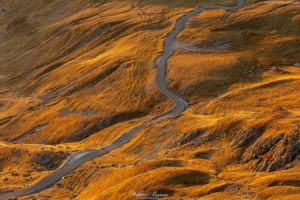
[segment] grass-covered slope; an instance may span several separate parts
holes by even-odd
[[[299,192],[299,168],[300,138],[299,97],[300,59],[299,4],[266,4],[262,1],[246,1],[245,7],[233,12],[221,10],[208,10],[192,18],[177,38],[181,43],[167,64],[167,83],[171,90],[190,104],[190,108],[179,116],[169,116],[149,122],[130,142],[102,157],[97,158],[84,164],[47,189],[18,199],[135,199],[132,195],[136,192],[168,194],[168,199],[297,199]],[[176,0],[148,1],[105,1],[99,0],[75,1],[0,1],[0,192],[22,188],[35,183],[60,167],[70,154],[80,150],[94,149],[109,143],[132,127],[172,107],[172,102],[159,92],[154,83],[156,73],[155,58],[162,54],[164,40],[176,23],[176,19],[196,7],[210,4],[235,5],[235,1]],[[184,42],[202,50],[191,52],[183,47]]]

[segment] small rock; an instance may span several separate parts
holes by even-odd
[[[39,172],[43,171],[43,168],[37,168],[36,171]]]
[[[63,186],[62,183],[57,183],[56,186],[61,187]]]
[[[31,174],[23,174],[23,177],[27,177],[31,176]]]
[[[16,173],[12,173],[12,176],[16,177],[17,176],[20,174]]]

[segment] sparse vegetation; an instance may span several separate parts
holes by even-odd
[[[147,193],[157,192],[174,198],[201,199],[297,199],[299,194],[299,132],[300,122],[299,117],[300,51],[299,12],[300,4],[286,5],[274,5],[252,0],[239,10],[231,13],[220,9],[207,10],[191,19],[184,30],[177,36],[178,40],[200,48],[217,47],[224,42],[229,43],[229,49],[191,52],[181,48],[177,49],[168,62],[167,73],[168,87],[191,105],[182,115],[165,117],[150,121],[145,126],[135,137],[122,147],[82,165],[45,190],[17,199],[131,199],[133,192],[143,191]],[[34,184],[59,168],[70,155],[82,150],[98,149],[105,146],[133,127],[158,114],[170,109],[173,105],[155,86],[156,67],[154,61],[163,51],[163,45],[167,34],[173,29],[176,19],[194,8],[209,4],[236,5],[236,0],[145,0],[37,1],[0,1],[0,192],[24,188]]]

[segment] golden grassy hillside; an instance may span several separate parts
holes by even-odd
[[[190,104],[190,108],[179,116],[167,116],[150,122],[127,144],[103,156],[85,163],[56,183],[41,191],[17,199],[140,199],[131,195],[142,190],[146,194],[155,192],[167,195],[166,199],[297,199],[299,192],[300,115],[299,111],[300,59],[299,4],[266,4],[262,1],[249,0],[243,8],[233,12],[216,9],[206,11],[192,18],[176,39],[202,49],[194,52],[179,47],[168,61],[167,82],[170,89]],[[55,0],[36,1],[0,0],[0,183],[0,192],[15,190],[34,184],[59,168],[69,155],[81,150],[95,149],[108,144],[131,128],[174,106],[155,86],[156,67],[155,59],[162,54],[165,38],[174,27],[177,18],[197,7],[212,4],[232,6],[237,2],[232,0],[162,0],[158,1],[122,0],[59,1]],[[227,48],[219,47],[228,44]]]

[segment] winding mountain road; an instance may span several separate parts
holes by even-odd
[[[146,122],[168,115],[173,114],[179,114],[183,112],[188,106],[186,102],[168,90],[165,81],[165,71],[166,63],[168,59],[173,53],[173,42],[176,36],[184,27],[187,21],[194,16],[206,10],[211,9],[224,9],[228,11],[232,11],[242,7],[244,4],[244,0],[238,0],[237,6],[233,7],[229,7],[214,5],[205,6],[197,9],[187,14],[181,18],[177,21],[176,28],[167,36],[164,48],[165,53],[161,56],[156,59],[156,63],[158,67],[158,70],[156,80],[156,84],[160,91],[173,101],[176,107],[173,109],[163,113],[147,121],[143,124],[139,125],[125,133],[113,142],[107,146],[98,150],[88,152],[83,155],[85,156],[78,156],[78,158],[73,155],[69,159],[70,162],[67,162],[57,170],[39,182],[27,188],[16,191],[14,191],[0,195],[0,200],[3,200],[16,197],[21,196],[35,192],[40,191],[50,185],[55,183],[65,175],[79,166],[84,163],[92,159],[103,155],[125,144],[144,127]],[[72,162],[70,161],[72,158]]]

